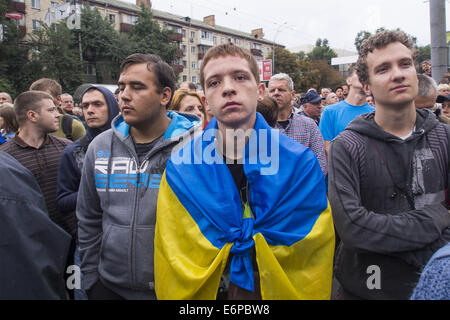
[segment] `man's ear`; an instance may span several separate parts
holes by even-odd
[[[363,89],[366,94],[366,95],[370,95],[372,94],[371,92],[370,85],[368,84],[362,84]]]
[[[264,83],[260,83],[258,86],[258,101],[262,101],[264,99],[266,88]]]
[[[39,114],[39,113],[33,110],[28,110],[26,113],[28,121],[35,123],[37,121]]]
[[[160,102],[162,106],[169,107],[168,104],[170,100],[172,97],[172,89],[168,87],[165,87],[162,91],[161,95],[161,99]]]
[[[351,77],[347,77],[346,80],[347,85],[348,85],[350,88],[352,84],[351,83]]]

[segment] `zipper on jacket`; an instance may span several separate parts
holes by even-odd
[[[139,166],[139,160],[135,151],[131,152],[133,159],[135,162],[137,170],[136,189],[135,193],[134,208],[133,214],[131,222],[131,232],[132,230],[131,239],[131,289],[142,289],[138,288],[135,259],[136,255],[136,239],[137,235],[136,231],[137,227],[136,224],[137,216],[139,212],[139,202],[141,189],[139,185],[140,181],[141,171],[150,160],[153,156],[162,150],[172,145],[175,141],[171,142],[171,143],[159,148],[153,148],[145,157],[141,164]]]

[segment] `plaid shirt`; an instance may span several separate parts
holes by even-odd
[[[292,111],[292,112],[288,120],[289,122],[285,130],[278,122],[276,127],[282,132],[294,140],[311,149],[315,154],[318,159],[320,165],[324,175],[327,175],[327,161],[325,153],[324,142],[323,138],[315,122],[311,119],[307,117],[297,114]]]

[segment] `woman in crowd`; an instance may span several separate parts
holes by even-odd
[[[18,125],[15,114],[13,105],[9,103],[5,103],[0,106],[0,131],[3,137],[9,140],[13,138],[18,129]]]
[[[175,92],[172,101],[171,105],[168,109],[183,113],[192,114],[198,116],[204,124],[204,128],[206,125],[206,120],[207,118],[204,105],[201,99],[200,95],[195,92],[184,89],[180,89]]]

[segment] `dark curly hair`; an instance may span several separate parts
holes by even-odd
[[[369,74],[367,62],[367,58],[368,54],[373,52],[376,49],[381,49],[386,47],[392,43],[399,42],[401,43],[412,51],[412,56],[416,65],[417,65],[417,51],[414,45],[414,43],[410,36],[409,36],[404,32],[400,30],[386,30],[377,33],[362,42],[358,60],[356,66],[357,73],[360,81],[363,84],[369,84]]]

